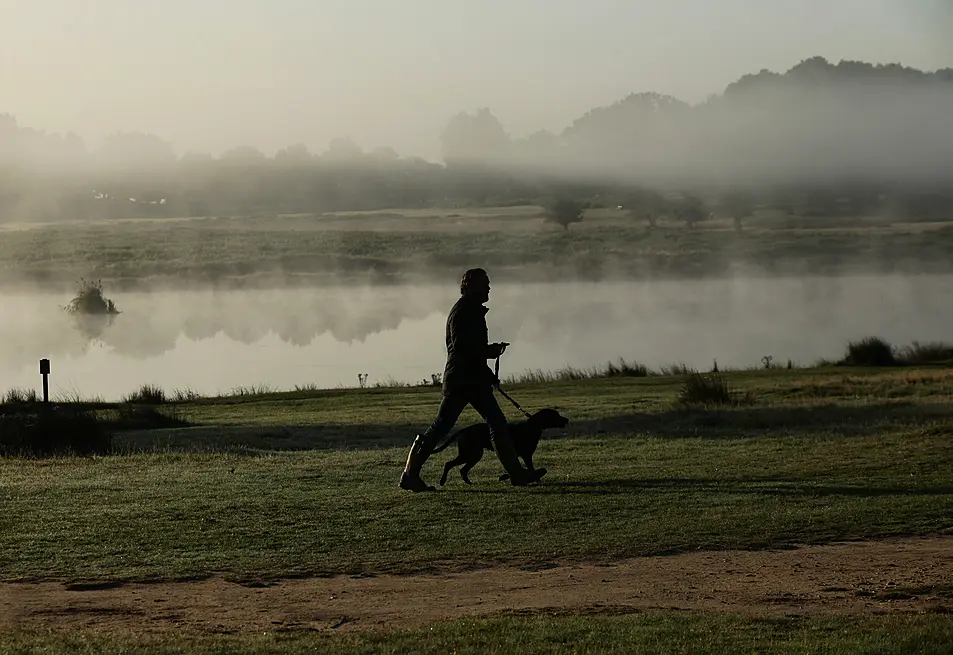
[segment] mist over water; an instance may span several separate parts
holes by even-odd
[[[121,293],[113,297],[122,313],[110,322],[81,324],[61,310],[70,297],[51,293],[4,293],[0,330],[0,388],[41,388],[38,359],[52,359],[51,394],[69,392],[115,400],[147,382],[168,390],[189,388],[208,395],[261,384],[282,390],[312,383],[323,387],[358,386],[358,373],[367,373],[369,385],[390,380],[417,382],[443,370],[445,354],[444,331],[447,311],[459,295],[455,284],[444,285],[349,288]],[[530,369],[600,366],[620,357],[656,368],[678,362],[706,371],[716,358],[721,368],[757,366],[766,354],[780,364],[789,359],[802,364],[841,357],[846,341],[876,334],[900,346],[915,341],[953,341],[953,275],[842,277],[740,278],[716,280],[595,283],[494,284],[487,315],[491,341],[506,340],[513,344],[502,359],[502,377]]]

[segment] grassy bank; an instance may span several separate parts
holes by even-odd
[[[157,429],[123,429],[114,437],[120,454],[106,457],[0,460],[0,491],[6,510],[0,517],[1,579],[174,579],[222,571],[244,578],[343,572],[410,571],[433,567],[455,568],[505,562],[601,560],[695,549],[759,548],[891,535],[936,533],[953,530],[953,448],[952,369],[894,369],[773,370],[725,374],[733,388],[751,394],[753,404],[737,407],[687,407],[679,403],[682,377],[611,378],[524,386],[512,390],[530,411],[552,405],[572,420],[568,430],[543,441],[535,460],[551,472],[539,488],[515,489],[495,480],[501,469],[491,454],[473,471],[474,487],[465,487],[454,473],[442,494],[409,495],[395,487],[411,436],[432,421],[440,391],[428,388],[311,391],[182,402],[173,408],[182,425]],[[429,461],[425,476],[434,483],[453,449]],[[459,424],[479,420],[469,408]]]
[[[636,654],[700,653],[733,655],[737,653],[835,654],[843,655],[856,653],[942,655],[953,645],[953,622],[945,615],[848,618],[752,618],[721,614],[692,614],[661,612],[621,616],[566,616],[508,617],[440,623],[421,629],[390,632],[337,635],[279,631],[249,636],[175,634],[158,636],[44,633],[0,635],[0,650],[7,652],[80,653],[294,653],[317,652],[333,654],[409,653],[430,654],[463,653],[589,654],[614,653]]]
[[[193,579],[216,574],[246,585],[309,575],[466,570],[503,563],[537,567],[570,562],[611,563],[625,557],[730,548],[759,549],[905,535],[953,534],[953,367],[941,366],[741,370],[721,374],[732,391],[747,394],[750,404],[685,405],[682,375],[618,376],[517,384],[510,390],[530,411],[552,405],[572,420],[569,428],[544,438],[534,460],[551,471],[540,486],[518,489],[497,480],[501,466],[490,452],[471,474],[475,484],[468,488],[454,471],[443,490],[428,495],[403,493],[395,487],[412,435],[432,421],[440,390],[424,387],[316,390],[156,401],[156,389],[129,399],[142,404],[101,404],[95,411],[114,429],[115,455],[0,460],[0,581],[154,581]],[[397,652],[684,653],[944,653],[953,641],[944,590],[934,611],[923,614],[773,618],[725,613],[652,611],[632,614],[606,606],[573,614],[548,612],[447,621],[412,629],[342,633],[279,627],[265,633],[215,634],[199,628],[168,633],[80,631],[0,632],[2,652],[274,652],[387,653]],[[453,448],[427,462],[423,476],[434,483]],[[468,408],[459,424],[479,420]],[[519,415],[501,399],[510,418]]]
[[[5,231],[0,246],[0,283],[30,282],[65,286],[82,277],[102,280],[112,288],[154,284],[191,285],[212,282],[225,284],[312,283],[325,280],[385,282],[422,279],[425,275],[456,277],[461,269],[476,263],[491,268],[497,281],[547,279],[554,274],[581,279],[714,276],[748,268],[765,273],[835,273],[849,271],[949,271],[953,255],[953,227],[935,223],[873,224],[867,227],[837,225],[790,230],[784,223],[758,222],[741,234],[716,221],[690,230],[676,223],[652,229],[622,216],[588,218],[568,232],[542,224],[537,211],[517,212],[511,217],[487,210],[486,215],[473,215],[463,219],[436,215],[425,220],[401,215],[329,217],[208,218],[185,221],[131,221],[108,224],[69,224]]]

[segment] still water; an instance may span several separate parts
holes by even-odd
[[[443,370],[445,314],[458,295],[456,284],[425,286],[262,290],[108,293],[122,313],[108,324],[82,325],[62,310],[70,295],[32,292],[0,294],[0,392],[13,388],[41,388],[38,359],[52,359],[51,394],[76,393],[116,400],[144,383],[211,394],[260,385],[287,390],[297,385],[358,386],[358,373],[367,373],[369,385],[390,380],[414,382]],[[706,370],[716,358],[721,367],[758,365],[763,356],[803,363],[840,356],[848,340],[875,334],[899,344],[953,339],[953,275],[926,275],[599,283],[495,284],[488,307],[490,339],[512,342],[502,361],[502,376],[526,370],[597,366],[620,357],[655,367],[676,362]]]

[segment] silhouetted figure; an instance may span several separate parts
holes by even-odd
[[[494,449],[513,485],[522,486],[539,480],[547,469],[538,469],[531,474],[521,465],[508,434],[506,419],[493,394],[493,387],[499,385],[499,380],[487,364],[487,360],[499,357],[507,345],[502,343],[488,344],[488,331],[485,316],[488,310],[483,304],[489,300],[490,282],[485,269],[477,268],[465,271],[461,283],[461,296],[451,309],[446,323],[446,345],[448,354],[443,379],[443,397],[435,420],[423,435],[418,434],[413,442],[399,484],[401,488],[416,492],[435,490],[420,478],[420,470],[438,443],[447,436],[465,407],[469,404],[479,413],[489,426]]]

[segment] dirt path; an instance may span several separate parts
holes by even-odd
[[[95,589],[74,588],[58,583],[0,584],[0,630],[44,628],[89,628],[143,632],[177,629],[214,632],[238,632],[286,629],[384,629],[420,625],[435,620],[518,611],[556,610],[581,613],[665,609],[732,611],[763,614],[814,614],[935,611],[953,612],[953,536],[841,544],[781,551],[725,551],[630,559],[609,566],[569,565],[537,571],[504,568],[444,575],[348,577],[290,580],[263,587],[245,586],[216,578],[195,582],[127,585]]]

